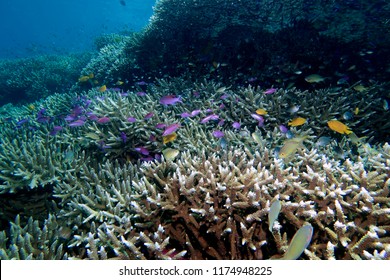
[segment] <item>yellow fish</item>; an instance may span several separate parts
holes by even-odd
[[[166,160],[172,160],[178,156],[179,152],[178,150],[170,148],[167,148],[162,151],[162,153],[163,155]]]
[[[118,80],[116,83],[116,85],[123,85],[125,83],[122,81]]]
[[[82,76],[77,80],[80,82],[86,82],[90,79],[89,76],[85,75],[87,76]]]
[[[357,115],[358,115],[359,111],[359,109],[357,106],[354,110],[354,114]]]
[[[165,136],[163,136],[163,144],[166,144],[173,141],[177,138],[177,135],[174,131],[173,133]]]
[[[352,130],[347,126],[341,122],[337,120],[330,120],[332,121],[328,121],[327,123],[330,129],[337,132],[341,134],[347,134],[347,135],[352,133]]]
[[[289,157],[294,155],[296,151],[300,148],[304,148],[303,141],[309,136],[304,136],[300,137],[296,137],[291,139],[286,140],[284,144],[280,150],[279,154],[279,158],[283,158],[284,159],[289,158]]]
[[[27,109],[34,110],[35,108],[36,107],[32,104],[29,104],[27,107],[29,108]]]
[[[357,85],[353,87],[354,90],[358,92],[363,92],[367,90],[367,88],[362,85]]]
[[[327,78],[320,76],[322,75],[316,74],[312,74],[310,75],[306,77],[305,76],[305,81],[309,83],[318,83],[322,82]]]
[[[264,109],[260,108],[256,110],[256,114],[261,115],[266,115],[269,113]]]
[[[92,73],[91,73],[87,76],[91,79],[95,78],[94,77],[94,74]]]
[[[298,118],[295,118],[289,122],[288,123],[289,126],[294,126],[292,127],[299,126],[300,126],[304,124],[305,122],[306,124],[306,119],[301,117],[296,117]]]
[[[107,90],[107,89],[106,85],[104,85],[99,88],[99,92],[103,92]]]

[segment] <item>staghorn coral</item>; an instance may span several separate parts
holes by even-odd
[[[67,229],[60,228],[57,232],[58,224],[55,217],[51,215],[44,221],[43,227],[39,225],[39,222],[30,218],[25,226],[21,226],[20,217],[16,217],[15,222],[11,224],[9,235],[4,231],[0,232],[0,259],[5,260],[15,259],[28,260],[56,260],[67,259],[67,255],[64,251],[64,243],[69,236],[66,234]]]
[[[24,227],[30,216],[43,223],[48,214],[55,216],[58,226],[67,231],[67,241],[61,248],[69,259],[183,259],[262,259],[277,258],[285,252],[294,233],[305,223],[310,223],[314,228],[313,240],[302,258],[317,259],[388,259],[389,164],[390,150],[389,145],[371,142],[353,143],[347,136],[337,136],[326,127],[326,121],[358,106],[363,111],[348,123],[358,135],[374,135],[370,128],[384,112],[380,106],[382,88],[379,84],[368,89],[374,93],[363,100],[345,100],[350,95],[364,96],[349,89],[338,91],[331,88],[327,90],[308,91],[278,89],[273,95],[265,95],[262,88],[244,87],[234,88],[210,81],[195,84],[187,83],[181,78],[157,81],[148,87],[146,96],[139,96],[134,92],[117,92],[110,89],[101,94],[95,89],[79,94],[56,95],[33,104],[38,108],[45,108],[50,121],[41,123],[35,119],[35,113],[25,107],[5,113],[1,132],[5,139],[1,142],[2,200],[11,194],[16,206],[25,203],[26,211],[21,211],[20,226]],[[307,136],[304,149],[298,151],[290,161],[279,160],[274,150],[285,143],[286,136],[277,127],[294,117],[286,108],[298,104],[302,105],[298,115],[310,118],[310,122],[301,127],[289,128],[296,135]],[[73,112],[76,105],[81,109],[81,116],[109,117],[110,122],[102,123],[86,118],[84,126],[70,128],[63,117]],[[181,151],[175,160],[144,158],[134,149],[141,146],[147,147],[153,156],[159,155],[167,146]],[[163,145],[161,137],[163,130],[155,127],[160,122],[181,124],[176,141]],[[281,212],[270,233],[267,221],[270,203],[278,198],[282,205]],[[160,98],[170,94],[181,95],[183,102],[169,108],[159,103]],[[259,108],[267,109],[264,126],[260,127],[250,115]],[[21,120],[28,114],[33,130],[23,126],[15,130],[16,121],[7,119],[14,114]],[[335,137],[327,146],[315,146],[318,135],[331,135]],[[7,204],[2,213],[10,221],[17,211]],[[64,129],[53,137],[49,133],[53,124],[61,124]],[[202,119],[212,113],[219,114],[219,120],[202,123]],[[224,131],[225,144],[211,133],[217,129]],[[183,119],[180,114],[198,109],[199,115]],[[242,127],[238,130],[232,127],[233,121],[240,121]],[[145,113],[156,112],[152,118],[144,120]],[[122,131],[127,135],[126,144],[119,136]],[[334,151],[337,146],[343,150],[343,157]],[[7,252],[12,240],[1,246]],[[130,115],[138,119],[134,123],[127,120]],[[15,166],[19,166],[20,174],[15,172]],[[155,134],[156,140],[150,139],[150,134]],[[6,228],[6,221],[2,221],[2,227]]]

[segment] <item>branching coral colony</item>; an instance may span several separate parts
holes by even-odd
[[[245,88],[234,90],[215,83],[187,84],[179,79],[159,81],[142,97],[135,92],[120,93],[109,90],[101,94],[95,89],[86,93],[66,96],[56,95],[36,103],[36,107],[44,106],[52,122],[40,123],[30,114],[30,123],[35,128],[22,127],[15,130],[16,120],[8,121],[9,114],[3,112],[1,155],[1,199],[10,197],[19,204],[23,196],[25,206],[31,208],[31,212],[21,212],[10,226],[2,222],[4,229],[0,235],[1,259],[260,259],[281,258],[285,253],[295,233],[305,225],[311,225],[313,234],[310,244],[300,257],[304,259],[389,259],[390,201],[390,145],[384,144],[371,146],[362,139],[356,142],[349,136],[338,135],[327,128],[326,121],[357,105],[365,110],[348,124],[359,135],[375,136],[368,128],[385,114],[377,105],[381,99],[370,95],[360,104],[345,104],[342,96],[349,93],[345,90],[336,96],[331,89],[312,93],[281,89],[271,95],[263,94],[264,89]],[[286,141],[286,136],[278,127],[292,117],[285,109],[295,104],[295,97],[301,99],[300,115],[312,118],[301,127],[289,128],[292,134],[305,136],[304,147],[297,149],[292,159],[279,159],[276,152]],[[74,127],[58,115],[74,114],[75,108],[83,107],[85,116],[106,117],[104,124],[88,118],[82,126]],[[163,130],[157,126],[161,123],[181,123],[175,140],[164,145],[162,137]],[[182,93],[182,102],[170,107],[164,106],[159,102],[164,95]],[[251,115],[259,108],[266,108],[265,122],[261,128]],[[280,213],[271,224],[268,220],[271,204],[276,201],[280,204]],[[178,152],[174,159],[164,158],[161,151],[170,147]],[[24,108],[7,110],[19,118],[31,113]],[[329,135],[334,139],[326,145],[318,145],[318,135]],[[62,125],[62,130],[54,135],[50,135],[53,125]],[[323,105],[315,114],[310,113],[320,98]],[[7,217],[15,216],[7,206],[1,213]],[[198,111],[199,115],[183,118],[182,113]],[[216,129],[224,132],[223,139],[213,136]],[[218,120],[202,121],[212,114],[218,115]],[[37,191],[29,200],[25,192]],[[33,211],[34,205],[39,205],[39,216]],[[140,152],[147,150],[151,158],[146,158]],[[238,121],[241,125],[240,129],[231,125]],[[156,113],[153,117],[144,118],[150,112]],[[380,85],[371,88],[379,91]],[[37,195],[43,190],[47,195]],[[77,100],[73,105],[69,100]]]

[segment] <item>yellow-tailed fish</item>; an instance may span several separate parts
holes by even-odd
[[[364,144],[364,139],[368,137],[367,136],[359,137],[353,132],[351,132],[348,136],[352,143],[356,145]]]
[[[276,200],[271,204],[270,209],[268,216],[269,231],[273,232],[272,231],[273,225],[276,219],[277,219],[281,209],[281,204],[279,200]]]
[[[284,159],[288,158],[296,153],[296,151],[300,148],[304,148],[303,141],[309,137],[307,136],[303,136],[301,137],[297,137],[290,139],[286,140],[279,152],[279,158],[283,158]]]
[[[289,122],[288,123],[289,126],[293,126],[294,127],[304,125],[302,124],[306,123],[306,119],[301,117],[296,117],[298,118],[295,118]]]
[[[173,141],[177,138],[177,135],[174,131],[174,133],[164,136],[163,137],[163,144],[166,144]]]
[[[256,110],[256,114],[261,115],[266,115],[269,113],[264,109],[260,108]]]
[[[107,89],[106,85],[104,85],[99,88],[99,92],[105,92]]]
[[[330,120],[332,121],[328,121],[327,123],[330,129],[341,134],[347,134],[347,135],[352,133],[352,131],[348,126],[337,120]]]
[[[304,225],[297,231],[293,237],[291,242],[286,252],[281,259],[284,260],[294,260],[298,259],[305,249],[307,248],[311,241],[313,233],[313,227],[309,224],[305,224],[307,225]]]
[[[118,80],[116,83],[116,85],[120,86],[118,85],[123,85],[124,83],[125,82]]]
[[[175,159],[178,155],[179,154],[179,150],[170,148],[167,148],[162,151],[162,153],[163,155],[166,160],[171,160]]]
[[[306,77],[305,76],[305,81],[309,83],[318,83],[322,82],[327,78],[320,76],[322,75],[316,74],[312,74],[310,75]]]

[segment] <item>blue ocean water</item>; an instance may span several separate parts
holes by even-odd
[[[12,58],[33,56],[43,54],[59,54],[84,51],[92,48],[94,39],[101,34],[131,31],[138,31],[145,25],[152,14],[152,10],[155,0],[70,0],[60,0],[56,1],[46,0],[1,0],[0,5],[1,16],[0,21],[0,58]]]

